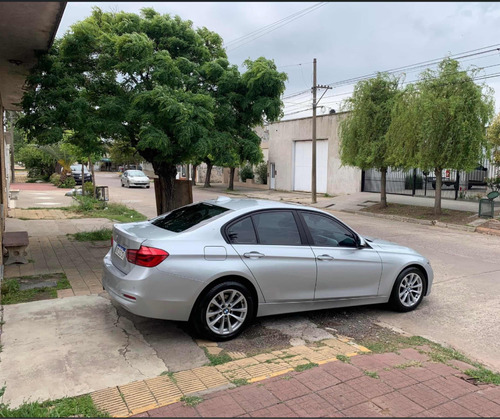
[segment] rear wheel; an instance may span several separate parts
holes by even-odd
[[[397,311],[406,312],[413,310],[420,304],[424,296],[425,282],[424,276],[420,269],[416,268],[407,268],[400,273],[394,285],[389,302],[392,308]]]
[[[198,333],[211,340],[218,341],[224,341],[232,339],[240,334],[248,325],[252,320],[254,316],[254,301],[250,292],[245,286],[238,282],[232,281],[228,281],[216,285],[205,293],[195,308],[191,320],[192,325]]]

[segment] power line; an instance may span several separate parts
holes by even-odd
[[[236,49],[251,42],[289,23],[314,11],[328,4],[327,2],[322,2],[309,7],[301,11],[295,13],[289,16],[264,27],[258,30],[252,32],[246,35],[229,42],[225,45],[228,52]]]

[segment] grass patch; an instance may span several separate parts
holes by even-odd
[[[231,381],[231,383],[235,385],[236,387],[245,386],[243,385],[248,385],[249,383],[248,379],[244,378],[238,378]]]
[[[203,401],[203,398],[196,396],[184,396],[182,397],[181,397],[180,401],[184,403],[185,406],[188,406],[193,407],[197,405]]]
[[[380,203],[366,208],[361,209],[361,211],[366,212],[400,216],[418,219],[429,220],[437,220],[444,223],[449,223],[453,224],[466,225],[473,221],[475,213],[464,211],[452,210],[443,208],[440,216],[435,216],[432,207],[423,207],[419,206],[390,203],[386,208],[381,208]]]
[[[53,299],[57,298],[57,290],[68,289],[72,287],[64,274],[46,274],[48,275],[28,276],[17,278],[13,278],[4,280],[1,287],[2,305],[15,304],[42,300],[47,299]],[[58,277],[56,286],[22,290],[20,289],[22,283],[28,283],[31,281],[43,281],[49,279],[54,279]]]
[[[297,372],[301,372],[312,368],[318,366],[318,364],[317,363],[309,362],[309,363],[298,365],[293,369]]]
[[[104,207],[102,202],[87,196],[77,196],[76,199],[78,204],[71,207],[67,207],[69,210],[82,215],[86,218],[105,218],[120,222],[132,222],[143,221],[147,219],[147,217],[140,213],[122,204],[109,203]]]
[[[412,367],[421,367],[423,366],[421,362],[419,361],[410,361],[408,362],[394,366],[393,368],[398,369],[404,369]]]
[[[336,359],[341,361],[345,363],[350,363],[350,358],[347,356],[339,354],[339,355],[336,356]]]
[[[364,373],[365,375],[375,379],[379,379],[379,376],[377,372],[373,371],[369,371],[365,370]]]
[[[87,232],[80,232],[73,234],[69,234],[77,241],[107,241],[111,240],[112,234],[112,229],[106,228],[101,229]]]
[[[477,380],[483,383],[490,384],[500,385],[500,374],[491,371],[481,366],[466,370],[464,373]]]
[[[232,359],[227,353],[223,351],[216,355],[210,354],[207,349],[208,348],[204,347],[205,354],[209,360],[210,362],[206,365],[213,366],[220,365],[232,361]]]
[[[102,411],[95,406],[90,395],[76,397],[59,399],[54,401],[36,402],[26,402],[15,408],[10,408],[8,404],[0,403],[0,417],[22,417],[26,418],[39,417],[52,417],[56,418],[67,417],[111,417],[106,412]],[[0,390],[0,398],[3,394],[5,388]]]

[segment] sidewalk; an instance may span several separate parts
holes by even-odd
[[[500,386],[476,384],[461,371],[468,369],[470,365],[452,360],[454,367],[430,361],[424,347],[418,349],[404,349],[397,353],[355,356],[347,363],[336,361],[317,366],[302,372],[293,372],[248,385],[184,399],[184,402],[179,402],[138,414],[134,417],[179,417],[183,416],[198,417],[308,417],[360,417],[364,416],[375,417],[387,416],[402,417],[414,416],[419,417],[500,416]]]

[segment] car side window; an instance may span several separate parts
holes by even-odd
[[[252,215],[253,222],[255,226],[260,244],[267,245],[300,245],[302,244],[299,232],[293,213],[290,211],[271,211]]]
[[[334,220],[324,216],[305,212],[301,213],[301,214],[310,233],[313,241],[313,246],[332,247],[357,247],[355,235],[350,231]]]
[[[229,226],[227,230],[227,235],[232,245],[233,244],[256,244],[257,240],[251,218],[247,217]]]

